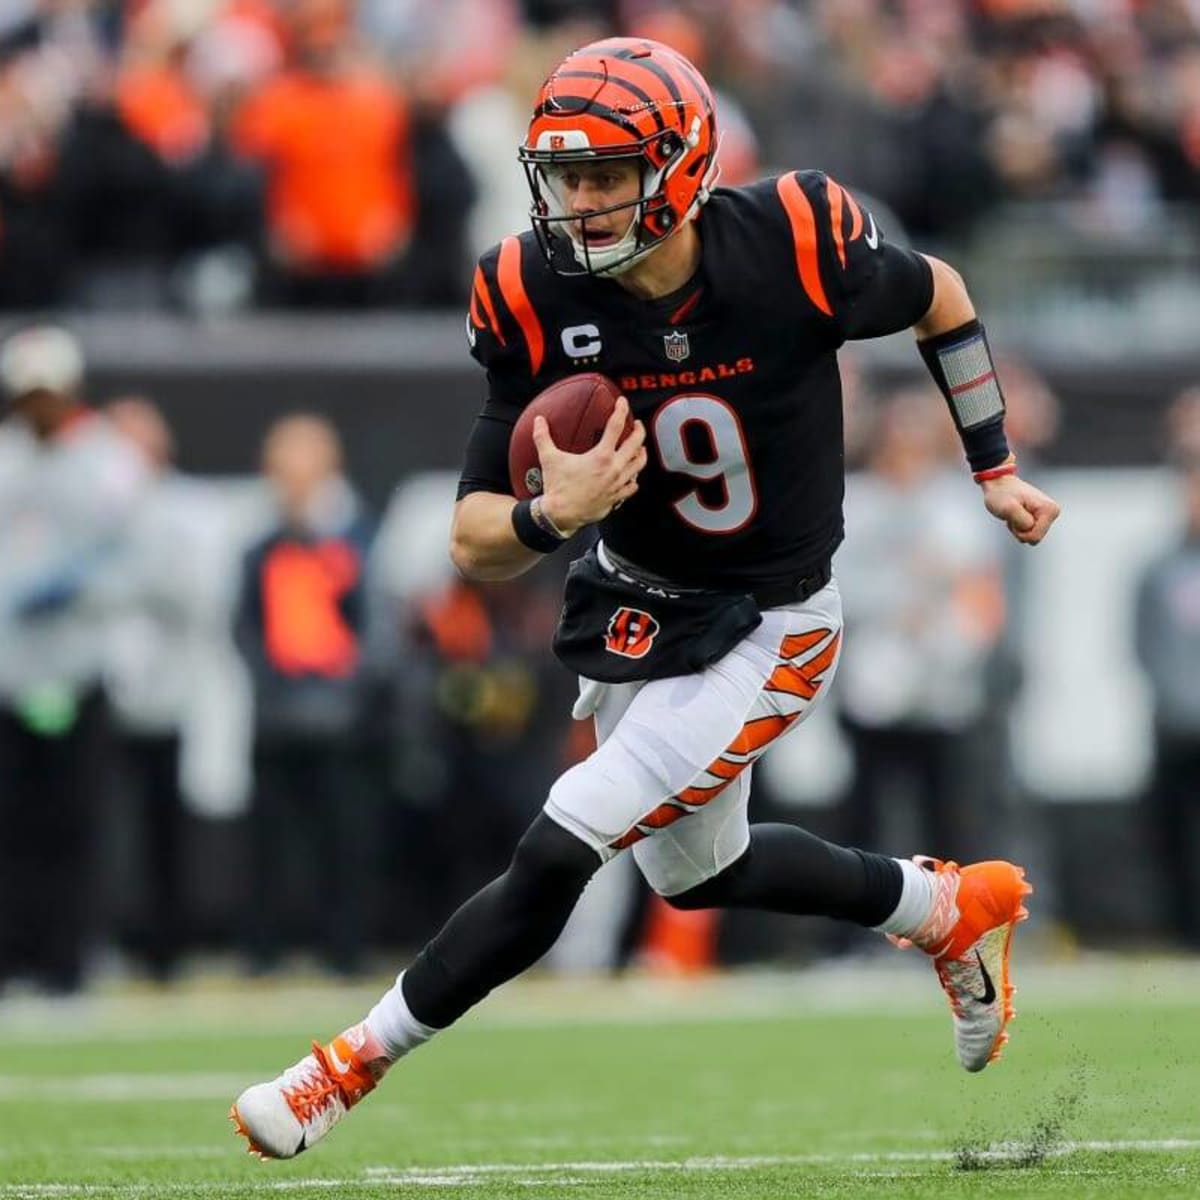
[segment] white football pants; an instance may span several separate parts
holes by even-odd
[[[594,714],[599,749],[556,780],[544,809],[551,818],[594,848],[605,861],[629,846],[644,877],[656,892],[667,897],[689,890],[725,869],[744,853],[749,843],[748,801],[753,763],[779,738],[799,725],[827,692],[838,662],[842,625],[841,596],[835,580],[803,603],[764,611],[761,625],[718,661],[700,673],[641,683],[605,684],[583,679],[574,714],[579,720]]]

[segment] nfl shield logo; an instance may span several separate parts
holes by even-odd
[[[664,335],[664,349],[667,359],[673,362],[679,362],[688,357],[690,353],[689,338],[686,332],[675,331],[669,334]]]

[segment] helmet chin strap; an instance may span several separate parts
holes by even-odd
[[[577,262],[592,274],[611,276],[623,274],[654,246],[649,246],[635,252],[640,221],[640,211],[631,221],[628,229],[619,240],[609,245],[593,249],[582,243],[568,232],[567,236]]]
[[[647,166],[643,169],[641,200],[637,201],[628,228],[619,239],[608,245],[593,247],[575,237],[567,227],[551,227],[546,231],[552,236],[566,237],[576,263],[591,275],[610,278],[623,275],[687,224],[693,220],[708,197],[711,186],[715,183],[719,170],[714,158],[689,209],[667,232],[639,248],[638,243],[645,204],[648,198],[656,198],[668,177],[683,163],[684,157],[681,153],[658,170]],[[566,215],[562,197],[544,167],[539,172],[553,203],[551,211],[555,221],[565,220]],[[699,123],[697,119],[687,140],[687,145],[694,145],[698,136]],[[531,175],[531,185],[539,196],[538,186]]]
[[[633,221],[625,235],[618,241],[597,251],[590,251],[569,234],[566,234],[577,262],[595,276],[612,277],[622,275],[666,242],[695,217],[701,206],[695,203],[682,222],[678,223],[666,236],[660,238],[625,257],[620,257],[636,244],[638,220]],[[617,259],[610,265],[604,265],[607,260]]]
[[[620,239],[612,244],[594,250],[579,242],[568,233],[576,261],[593,275],[611,277],[624,274],[667,239],[660,237],[640,249],[635,250],[643,214],[644,200],[637,204],[627,229]],[[646,170],[643,175],[642,189],[644,198],[657,188],[663,173]]]

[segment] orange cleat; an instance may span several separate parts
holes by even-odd
[[[377,1084],[389,1065],[363,1023],[345,1031],[324,1047],[314,1041],[311,1052],[272,1081],[248,1087],[233,1104],[229,1113],[237,1134],[247,1139],[248,1152],[261,1158],[291,1158],[313,1145]]]
[[[933,958],[935,970],[952,1008],[956,1049],[961,1066],[975,1073],[998,1059],[1008,1037],[1006,1027],[1015,1014],[1011,1001],[1015,990],[1010,978],[1010,950],[1015,925],[1029,916],[1022,899],[1033,891],[1021,868],[1004,861],[986,861],[961,868],[955,863],[919,856],[913,860],[936,875],[934,909],[923,925],[909,938],[900,943],[918,946]]]

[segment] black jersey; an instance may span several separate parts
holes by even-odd
[[[507,468],[507,441],[521,409],[542,389],[573,372],[599,371],[618,383],[647,430],[648,461],[636,494],[600,524],[607,545],[635,565],[685,585],[744,590],[801,579],[826,562],[842,539],[844,474],[841,390],[836,351],[846,339],[880,336],[911,326],[925,314],[932,299],[932,274],[924,257],[887,243],[870,215],[849,192],[821,173],[805,171],[714,193],[696,220],[702,248],[698,271],[678,293],[651,301],[635,297],[614,281],[584,275],[561,277],[546,262],[532,233],[510,237],[482,257],[475,275],[467,327],[473,355],[488,369],[489,395],[471,436],[459,496],[478,490],[511,493]]]

